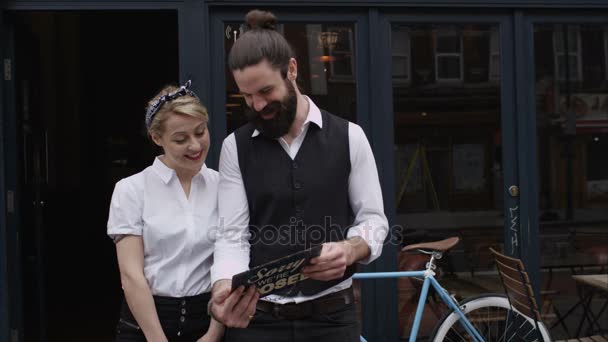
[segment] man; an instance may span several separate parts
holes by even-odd
[[[388,229],[374,157],[364,133],[359,126],[320,110],[309,98],[301,94],[297,86],[297,63],[290,45],[276,29],[276,17],[270,13],[255,10],[248,13],[246,19],[250,29],[236,41],[229,54],[229,66],[249,109],[249,123],[238,129],[224,141],[220,158],[219,210],[222,221],[217,241],[212,271],[213,297],[210,312],[228,327],[225,338],[229,341],[358,341],[360,332],[352,288],[352,275],[356,263],[369,263],[380,255]],[[308,278],[289,290],[261,298],[255,288],[231,290],[231,276],[253,267],[320,243],[324,245],[319,257],[314,258],[302,273]]]

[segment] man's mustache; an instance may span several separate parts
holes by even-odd
[[[253,109],[251,109],[253,113],[255,113],[259,118],[261,115],[270,114],[274,112],[275,112],[281,108],[281,103],[277,101],[275,101],[265,106],[261,111],[257,111]]]

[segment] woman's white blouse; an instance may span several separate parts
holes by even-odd
[[[108,235],[116,241],[123,235],[137,235],[142,236],[144,248],[144,273],[153,295],[176,297],[192,296],[211,290],[210,269],[213,262],[213,251],[218,222],[217,198],[219,179],[219,174],[203,165],[201,170],[192,180],[190,195],[186,196],[174,170],[169,168],[157,157],[152,165],[139,173],[121,180],[116,184],[111,202],[107,230]]]

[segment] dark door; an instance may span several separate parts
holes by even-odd
[[[166,84],[178,82],[177,12],[172,11],[137,12],[27,12],[15,14],[15,68],[17,152],[15,167],[18,187],[19,222],[15,225],[19,238],[23,327],[20,341],[112,341],[122,296],[114,245],[105,233],[110,197],[117,180],[138,172],[150,164],[158,151],[147,140],[143,124],[144,110],[147,100]]]
[[[22,164],[20,172],[21,180],[21,208],[29,214],[21,216],[20,225],[20,253],[22,270],[21,289],[23,296],[23,303],[24,328],[29,332],[25,335],[33,341],[47,341],[47,321],[45,317],[46,305],[44,268],[46,264],[44,256],[45,243],[44,218],[45,195],[48,172],[48,157],[47,152],[48,135],[41,119],[41,99],[36,87],[32,88],[32,84],[37,84],[41,83],[40,62],[40,54],[36,37],[30,32],[18,30],[16,38],[17,44],[15,60],[29,66],[16,75],[16,83],[19,87],[16,105],[19,117],[18,125],[21,146],[20,157]]]
[[[0,54],[2,62],[2,80],[0,87],[0,209],[0,340],[8,340],[12,332],[18,331],[18,297],[13,295],[20,287],[16,276],[19,272],[19,265],[10,261],[15,260],[16,248],[15,222],[16,204],[15,196],[16,190],[15,172],[8,166],[15,158],[16,152],[15,143],[16,139],[14,117],[14,82],[13,73],[14,51],[14,32],[13,25],[4,13],[0,11]]]

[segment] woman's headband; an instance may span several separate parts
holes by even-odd
[[[160,97],[149,106],[146,112],[145,123],[147,128],[149,129],[151,125],[152,121],[154,117],[157,113],[164,103],[171,101],[179,97],[184,96],[190,96],[196,98],[198,98],[194,92],[189,89],[191,85],[191,80],[188,80],[185,84],[175,91]]]

